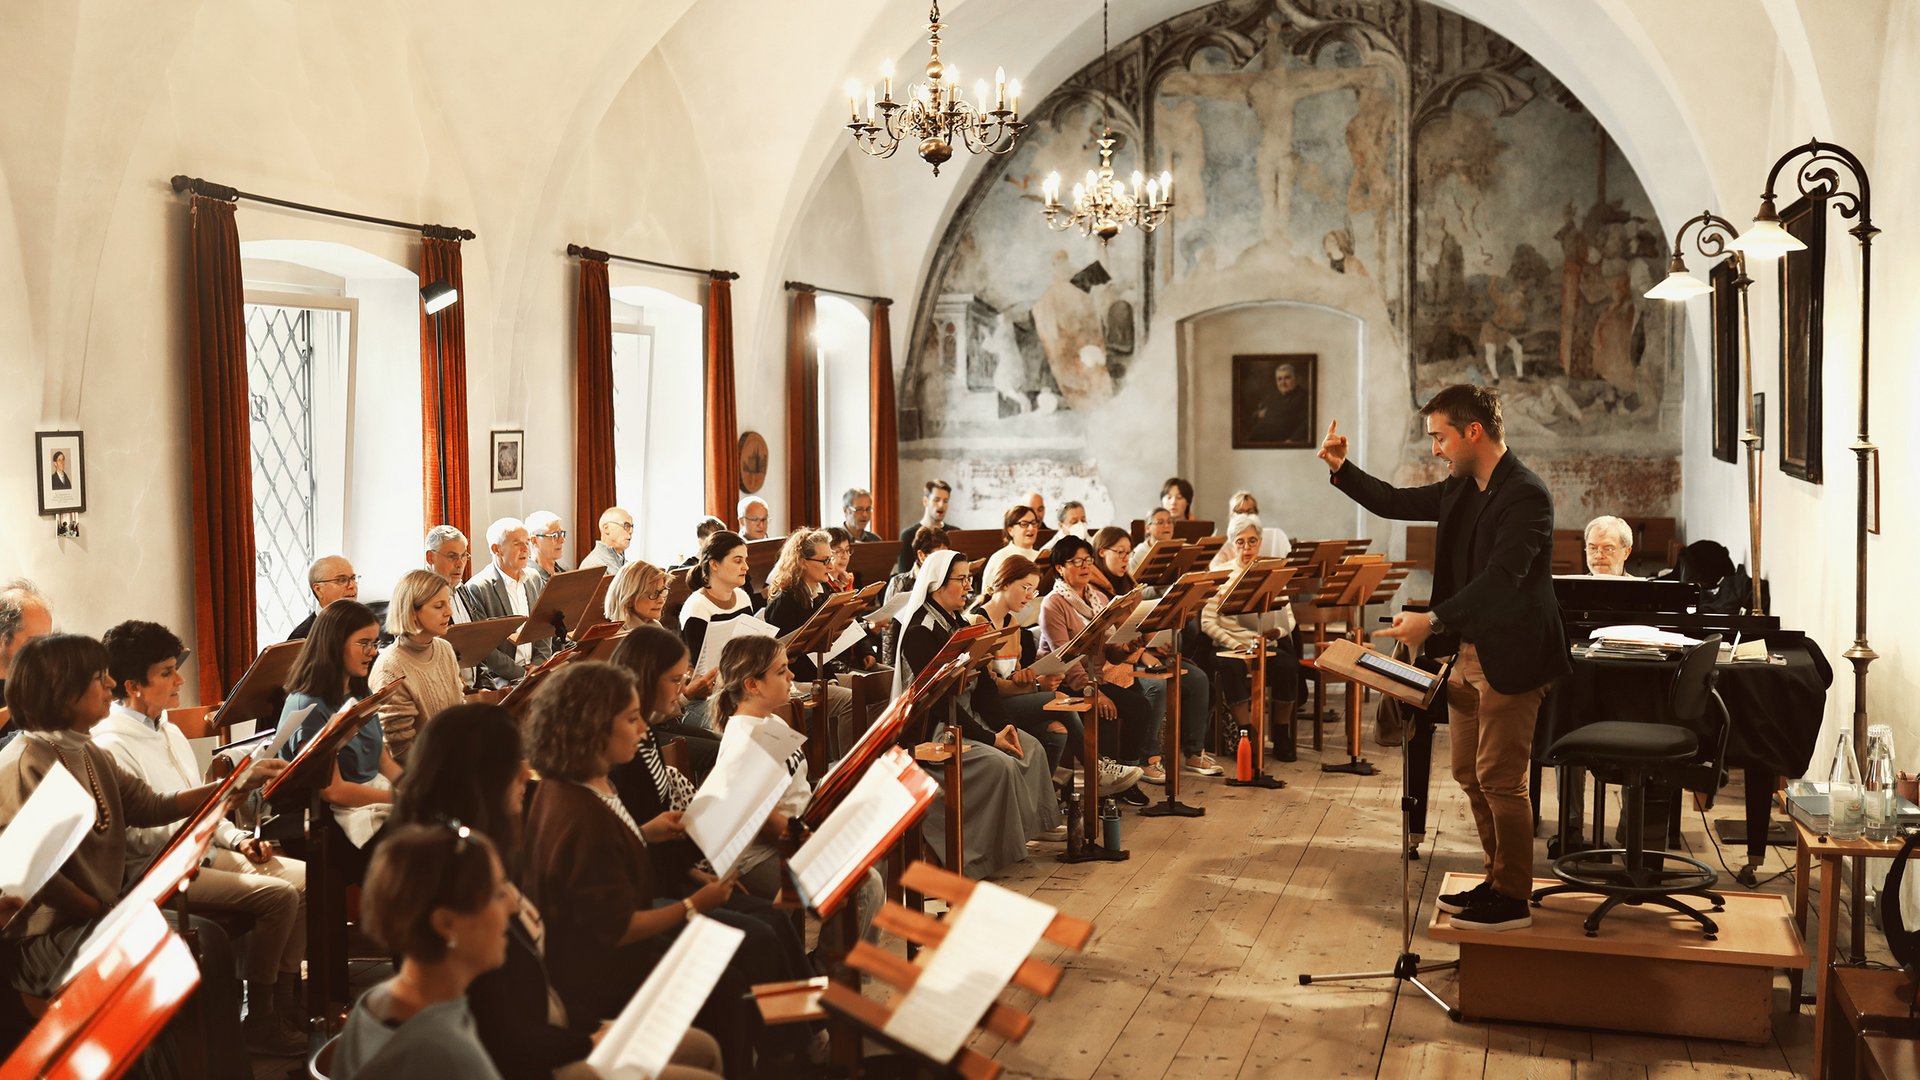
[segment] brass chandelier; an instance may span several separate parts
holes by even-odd
[[[1012,151],[1026,123],[1019,119],[1020,82],[1007,80],[1003,69],[997,69],[991,109],[984,79],[977,81],[974,101],[963,98],[956,69],[943,64],[939,53],[941,22],[938,0],[933,1],[929,16],[930,57],[925,69],[928,82],[909,86],[904,103],[892,99],[894,69],[890,59],[882,64],[882,91],[877,101],[869,88],[864,117],[860,109],[858,82],[847,83],[850,110],[849,129],[859,149],[876,158],[890,158],[902,143],[913,144],[918,155],[932,166],[935,177],[960,145],[972,152],[1002,156]]]
[[[1129,184],[1115,181],[1111,155],[1116,139],[1103,117],[1099,168],[1088,170],[1083,182],[1073,185],[1071,204],[1062,204],[1059,197],[1062,180],[1056,171],[1043,182],[1043,211],[1050,229],[1057,231],[1077,230],[1087,236],[1097,237],[1103,246],[1128,225],[1149,233],[1166,220],[1173,207],[1171,174],[1165,170],[1156,178],[1146,178],[1136,169]],[[1102,59],[1109,55],[1107,2],[1102,0]]]

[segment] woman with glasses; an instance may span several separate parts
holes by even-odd
[[[836,592],[852,591],[857,587],[850,568],[854,540],[851,533],[841,526],[832,526],[825,530],[829,536],[829,546],[832,562],[826,584],[827,589]]]
[[[964,858],[956,860],[945,848],[944,795],[938,795],[922,826],[923,840],[944,865],[978,881],[1026,857],[1026,840],[1064,839],[1061,819],[1045,751],[1039,740],[1006,723],[996,730],[978,708],[979,694],[995,692],[990,684],[977,679],[973,693],[955,701],[955,712],[963,730]],[[928,555],[919,567],[914,594],[897,619],[901,630],[894,694],[898,696],[930,664],[964,622],[963,614],[970,590],[969,565],[961,553],[945,549]],[[934,705],[931,716],[946,717],[945,705]],[[915,739],[931,733],[913,733]]]
[[[1112,747],[1115,766],[1100,762],[1100,778],[1103,791],[1111,775],[1122,800],[1137,806],[1148,805],[1149,797],[1127,778],[1164,784],[1164,769],[1148,766],[1148,756],[1152,753],[1153,711],[1147,699],[1134,684],[1133,666],[1125,646],[1108,646],[1098,683],[1090,681],[1083,665],[1070,666],[1062,686],[1075,695],[1090,695],[1103,746]],[[1092,587],[1097,561],[1090,542],[1071,536],[1054,545],[1055,585],[1041,603],[1039,655],[1063,649],[1107,604],[1109,598]]]
[[[688,765],[697,783],[706,779],[718,754],[719,736],[710,727],[707,706],[717,672],[711,670],[698,678],[686,680],[679,688],[672,708],[658,716],[654,723],[669,736],[687,739]],[[667,572],[642,560],[631,560],[616,573],[605,598],[605,617],[626,627],[628,632],[648,626],[664,629],[662,621],[672,586]]]
[[[827,600],[830,593],[827,583],[832,571],[831,539],[827,531],[800,529],[788,536],[768,580],[769,601],[764,616],[783,637],[800,628]],[[847,750],[858,736],[853,715],[851,690],[830,681],[827,690],[830,755],[836,758]],[[821,674],[812,655],[793,655],[791,664],[796,681],[793,691],[802,698],[810,698],[820,677],[832,679],[835,673],[856,664],[863,668],[874,666],[871,653],[850,656],[851,650],[828,662],[826,674]]]
[[[1043,744],[1050,769],[1057,769],[1076,752],[1084,733],[1077,713],[1045,711],[1044,706],[1053,699],[1062,676],[1037,676],[1030,670],[1037,657],[1037,646],[1032,631],[1021,629],[1018,654],[995,659],[985,672],[994,691],[984,702],[986,715],[1002,717]],[[989,579],[988,592],[969,610],[969,621],[1003,629],[1016,624],[1021,611],[1037,606],[1042,574],[1038,566],[1025,556],[1013,555],[1002,561],[995,576]]]
[[[284,687],[288,694],[279,722],[312,709],[280,753],[290,761],[348,702],[369,692],[367,678],[378,653],[379,620],[369,608],[354,601],[341,600],[323,610],[293,664]],[[402,768],[386,746],[381,718],[376,716],[366,721],[340,749],[328,783],[319,794],[335,810],[335,819],[355,846],[364,848],[385,821]]]
[[[1262,636],[1267,637],[1265,683],[1272,704],[1268,714],[1275,755],[1282,761],[1295,761],[1293,714],[1296,700],[1297,654],[1291,637],[1296,623],[1290,605],[1284,604],[1265,614],[1223,615],[1220,608],[1232,581],[1228,582],[1202,607],[1201,626],[1208,637],[1222,649],[1244,654],[1255,652]],[[1263,534],[1261,519],[1252,515],[1239,515],[1229,521],[1227,544],[1213,560],[1210,569],[1237,571],[1258,557]],[[1251,714],[1251,659],[1220,657],[1215,666],[1236,730],[1247,730]],[[1283,533],[1278,541],[1283,548],[1288,544]],[[1251,733],[1253,737],[1267,737],[1267,733]]]
[[[1038,537],[1043,524],[1037,511],[1028,506],[1018,504],[1009,508],[1003,516],[1003,546],[989,557],[981,576],[983,583],[995,580],[1000,564],[1011,555],[1018,555],[1037,564],[1041,558],[1038,548]],[[1038,615],[1037,607],[1027,606],[1017,618],[1021,626],[1028,627],[1035,625]]]
[[[1145,542],[1152,543],[1174,540],[1174,517],[1165,507],[1155,506],[1145,518],[1144,536]]]
[[[475,977],[466,992],[480,1041],[503,1080],[531,1080],[596,1075],[579,1065],[593,1049],[599,1017],[571,1015],[552,984],[546,960],[546,928],[541,912],[516,885],[522,868],[522,811],[532,774],[525,761],[519,723],[496,704],[461,705],[442,713],[417,742],[407,785],[395,805],[396,826],[463,824],[492,841],[514,896],[514,910],[508,922],[504,964]],[[719,1048],[709,1035],[692,1028],[672,1060],[678,1064],[663,1076],[703,1080],[719,1072]]]
[[[466,694],[456,654],[444,637],[454,622],[451,582],[428,569],[409,571],[396,585],[387,610],[386,629],[395,639],[379,654],[368,675],[369,688],[376,691],[399,678],[404,680],[401,689],[382,706],[380,723],[388,751],[402,767],[419,729],[440,712],[469,700],[496,701],[499,695],[491,690]]]
[[[1182,765],[1190,774],[1212,776],[1222,775],[1225,769],[1203,748],[1211,722],[1211,681],[1204,669],[1183,655],[1180,662],[1180,732]],[[1134,547],[1126,531],[1110,526],[1099,531],[1093,539],[1101,574],[1094,579],[1094,587],[1106,592],[1110,598],[1125,595],[1137,587],[1129,568]],[[1154,748],[1162,747],[1171,677],[1141,679],[1136,685],[1148,699],[1155,716]],[[1151,668],[1165,669],[1169,657],[1159,649],[1147,648],[1145,642],[1132,659]],[[1155,598],[1164,591],[1158,586],[1147,586],[1142,589],[1144,597]],[[1149,763],[1157,762],[1159,755],[1150,755]],[[1187,624],[1197,630],[1197,619]],[[1175,632],[1187,633],[1187,626]]]

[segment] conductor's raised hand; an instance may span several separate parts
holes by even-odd
[[[1344,463],[1347,455],[1348,441],[1346,436],[1337,433],[1337,419],[1330,423],[1328,431],[1317,456],[1328,464],[1330,470],[1338,471]]]

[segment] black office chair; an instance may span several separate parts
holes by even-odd
[[[1548,764],[1586,767],[1596,778],[1592,827],[1602,836],[1605,784],[1620,784],[1625,811],[1625,847],[1587,850],[1554,859],[1551,872],[1564,883],[1534,891],[1530,900],[1536,908],[1546,896],[1565,893],[1595,893],[1605,898],[1585,919],[1586,936],[1596,936],[1604,916],[1621,904],[1659,904],[1699,921],[1708,940],[1717,940],[1717,924],[1704,913],[1678,899],[1689,895],[1709,901],[1713,913],[1723,910],[1724,898],[1712,891],[1718,874],[1700,860],[1668,851],[1644,849],[1645,788],[1649,781],[1705,794],[1709,800],[1725,780],[1723,764],[1730,725],[1726,707],[1715,689],[1719,635],[1691,648],[1683,657],[1670,694],[1671,724],[1610,721],[1587,725],[1558,739],[1549,752]]]

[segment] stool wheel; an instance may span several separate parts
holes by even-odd
[[[1718,935],[1710,933],[1709,934],[1704,935],[1706,941],[1718,941]]]
[[[1587,929],[1585,932],[1585,936],[1591,938],[1597,937],[1598,933],[1596,929]]]
[[[1530,899],[1530,906],[1534,908],[1540,908],[1542,904],[1541,900],[1537,899]]]

